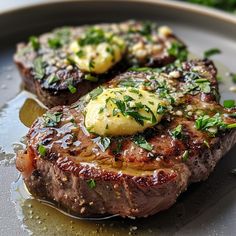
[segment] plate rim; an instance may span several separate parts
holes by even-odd
[[[222,20],[228,23],[235,24],[236,26],[236,17],[232,14],[216,9],[203,6],[195,4],[184,2],[169,0],[53,0],[49,2],[46,2],[28,3],[24,6],[14,6],[4,10],[0,10],[0,17],[4,16],[5,15],[10,15],[21,11],[37,9],[39,7],[46,7],[49,5],[59,4],[62,3],[67,4],[76,3],[87,4],[98,3],[105,4],[106,2],[123,3],[123,4],[128,3],[134,3],[141,4],[139,3],[148,4],[153,4],[167,7],[175,9],[187,11],[199,14],[200,15],[207,16],[215,19]]]

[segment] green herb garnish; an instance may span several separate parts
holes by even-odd
[[[167,107],[160,104],[158,104],[157,110],[157,114],[163,114],[167,111]]]
[[[43,58],[39,57],[35,59],[33,63],[34,65],[34,74],[36,79],[40,80],[44,77],[45,73],[45,62],[41,59]]]
[[[136,134],[138,135],[135,135],[132,139],[135,144],[140,147],[148,151],[151,151],[153,148],[153,146],[149,143],[147,141],[141,134]]]
[[[70,28],[68,27],[64,27],[57,29],[54,31],[55,37],[59,39],[61,44],[63,45],[70,42],[70,34],[71,36]]]
[[[83,50],[79,50],[76,54],[79,58],[81,58],[85,56],[85,54]]]
[[[98,77],[96,77],[90,74],[86,74],[84,78],[84,79],[89,81],[96,82],[98,81]]]
[[[225,127],[229,129],[236,128],[236,123],[231,123],[233,124],[229,124]]]
[[[183,129],[182,125],[178,125],[177,127],[170,132],[172,137],[174,137],[176,139],[181,139],[183,135],[182,134],[182,127]]]
[[[231,77],[233,83],[236,83],[236,73],[230,73],[230,77]]]
[[[189,157],[189,153],[188,150],[185,150],[182,156],[182,160],[185,161],[187,161]]]
[[[41,144],[38,146],[38,151],[41,156],[45,156],[47,151],[46,147]]]
[[[46,112],[43,116],[45,126],[47,127],[51,127],[55,126],[61,121],[62,113],[60,112],[53,112],[55,113]]]
[[[221,50],[217,48],[211,48],[213,49],[206,50],[204,53],[204,58],[209,58],[210,57],[221,53]]]
[[[103,89],[102,87],[99,87],[95,89],[90,92],[89,95],[92,100],[96,99],[101,93],[102,95]]]
[[[93,59],[92,58],[89,62],[89,70],[92,71],[90,70],[94,69],[95,65],[95,63]]]
[[[225,108],[230,108],[235,107],[235,100],[224,100],[223,104]]]
[[[177,41],[172,43],[170,48],[167,50],[169,54],[170,55],[175,57],[179,60],[181,61],[185,61],[187,59],[188,55],[188,51],[187,51],[185,46]]]
[[[219,128],[223,129],[227,127],[227,126],[223,121],[219,113],[218,113],[211,117],[208,115],[199,116],[195,122],[195,125],[198,130],[202,130],[207,131],[212,135],[215,135],[217,132]]]
[[[29,39],[29,40],[31,44],[31,45],[36,52],[40,47],[40,44],[38,38],[35,36],[31,36]]]
[[[60,78],[56,75],[52,75],[54,74],[50,75],[47,79],[48,84],[50,85],[60,80]]]
[[[106,42],[107,40],[107,36],[106,38],[105,33],[102,29],[93,27],[91,28],[90,28],[86,31],[85,35],[78,40],[78,43],[81,47],[87,45],[97,45],[103,42]]]
[[[145,36],[149,36],[152,32],[152,22],[148,21],[146,21],[142,23],[142,27],[140,31],[139,29],[139,33]]]
[[[60,38],[56,37],[54,38],[50,38],[48,39],[48,43],[49,47],[53,49],[57,49],[61,47],[62,45],[61,40],[60,42]]]
[[[96,183],[94,179],[91,179],[86,181],[90,189],[92,189],[96,187]]]
[[[71,83],[70,85],[69,83],[68,88],[71,94],[72,93],[73,94],[77,92],[76,86],[75,88]]]
[[[132,67],[128,69],[128,71],[137,72],[147,72],[152,70],[152,68],[146,67]]]
[[[111,141],[109,137],[99,137],[101,136],[98,137],[92,140],[100,147],[100,149],[104,152],[107,150],[110,145]]]

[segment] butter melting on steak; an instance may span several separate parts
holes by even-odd
[[[108,214],[118,214],[124,217],[146,217],[168,208],[175,203],[178,196],[185,190],[190,183],[205,180],[213,169],[220,158],[236,143],[235,116],[235,108],[225,109],[218,102],[218,90],[216,78],[216,69],[211,61],[192,61],[183,63],[178,67],[170,66],[160,70],[132,71],[121,74],[108,83],[104,84],[102,88],[126,86],[142,87],[171,101],[171,106],[166,108],[160,107],[156,112],[164,112],[164,116],[161,122],[153,127],[133,136],[100,137],[88,132],[84,126],[84,116],[83,111],[87,101],[82,99],[74,105],[57,107],[52,109],[43,117],[37,119],[31,128],[27,136],[28,140],[27,148],[24,153],[19,153],[17,159],[17,168],[22,172],[26,186],[36,198],[49,200],[54,202],[71,213],[83,217],[90,217]]]

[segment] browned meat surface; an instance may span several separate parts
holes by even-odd
[[[92,74],[81,70],[74,63],[69,52],[69,48],[71,43],[79,38],[92,27],[87,26],[79,27],[66,27],[57,29],[50,33],[44,34],[36,38],[32,38],[28,44],[22,43],[18,44],[16,53],[14,56],[14,60],[22,76],[24,85],[26,89],[36,94],[38,97],[46,106],[51,107],[58,105],[68,105],[78,100],[78,98],[87,93],[100,84],[118,74],[128,68],[134,66],[145,66],[158,67],[172,63],[176,58],[185,59],[187,54],[186,49],[182,42],[176,38],[173,34],[164,28],[160,28],[154,23],[129,21],[116,24],[102,24],[98,26],[106,32],[111,32],[119,36],[124,39],[126,46],[126,51],[121,62],[117,64],[107,72],[102,74]],[[76,89],[70,90],[68,86],[72,86]]]
[[[84,107],[88,99],[82,100],[69,107],[61,106],[51,109],[47,114],[35,121],[27,136],[28,140],[27,148],[24,153],[19,153],[17,159],[17,168],[22,172],[26,185],[31,193],[37,198],[51,200],[71,213],[80,216],[95,216],[107,214],[118,214],[122,216],[145,217],[166,209],[173,205],[179,195],[186,190],[189,183],[205,180],[214,168],[219,159],[236,143],[235,116],[235,108],[225,109],[218,102],[218,90],[216,78],[216,70],[211,61],[190,61],[177,67],[171,66],[161,70],[132,71],[119,75],[108,83],[104,84],[103,87],[141,86],[148,90],[172,101],[172,108],[165,113],[160,123],[138,135],[148,142],[152,148],[148,150],[134,142],[135,136],[102,137],[89,133],[84,126]],[[162,78],[167,81],[164,87]],[[170,92],[170,84],[174,93]]]

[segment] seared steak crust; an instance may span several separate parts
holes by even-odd
[[[32,46],[32,42],[26,43],[21,43],[17,45],[17,51],[14,56],[14,60],[18,68],[23,79],[23,83],[26,89],[36,94],[38,97],[46,106],[51,107],[58,105],[68,105],[74,102],[100,84],[132,66],[141,66],[160,67],[173,62],[178,57],[180,53],[184,53],[186,49],[183,43],[174,36],[172,32],[168,32],[160,33],[159,27],[153,23],[147,23],[132,21],[128,21],[117,24],[103,24],[94,26],[101,28],[105,31],[114,33],[123,38],[127,46],[126,54],[121,62],[116,65],[107,72],[99,75],[93,74],[97,81],[86,80],[87,73],[80,70],[73,62],[68,51],[70,44],[86,32],[91,26],[76,27],[66,27],[57,29],[49,33],[43,34],[37,39],[40,46],[35,50]],[[44,71],[42,78],[37,78],[37,67],[35,61],[41,57],[43,63]],[[60,40],[60,45],[53,49],[48,42],[51,39],[55,39]],[[68,88],[69,83],[77,89],[76,93],[71,94]],[[58,79],[54,82],[49,83],[51,75],[56,75]],[[171,51],[172,44],[177,42],[178,47]],[[136,53],[138,49],[140,53]]]
[[[178,67],[169,67],[159,71],[152,70],[142,72],[132,71],[119,75],[108,83],[104,84],[103,87],[118,87],[133,81],[135,85],[145,82],[146,90],[163,92],[163,87],[158,81],[162,78],[177,91],[183,96],[178,96],[178,103],[173,103],[173,109],[165,114],[161,122],[152,128],[145,130],[143,134],[148,142],[152,145],[153,149],[149,151],[145,150],[134,143],[132,136],[120,137],[111,137],[109,146],[106,150],[99,142],[99,137],[85,130],[83,109],[87,102],[86,98],[69,107],[56,107],[49,111],[53,113],[58,112],[62,115],[59,122],[54,127],[45,127],[45,121],[43,117],[35,121],[28,134],[28,143],[26,153],[19,153],[17,160],[17,167],[23,174],[26,185],[31,193],[38,198],[50,200],[55,202],[68,211],[79,216],[94,216],[106,214],[117,214],[124,216],[145,217],[156,213],[169,207],[174,203],[181,192],[185,191],[189,183],[205,180],[214,168],[217,162],[236,142],[236,131],[225,127],[229,124],[235,124],[235,109],[224,109],[218,102],[218,90],[216,78],[216,69],[211,61],[193,61],[184,63]],[[202,114],[212,117],[216,116],[225,124],[216,130],[197,128],[196,122]],[[173,136],[173,131],[180,124],[182,128],[181,137]],[[195,83],[197,77],[201,77],[201,83],[207,79],[207,84],[197,87]],[[45,146],[45,153],[39,153],[39,145]]]

